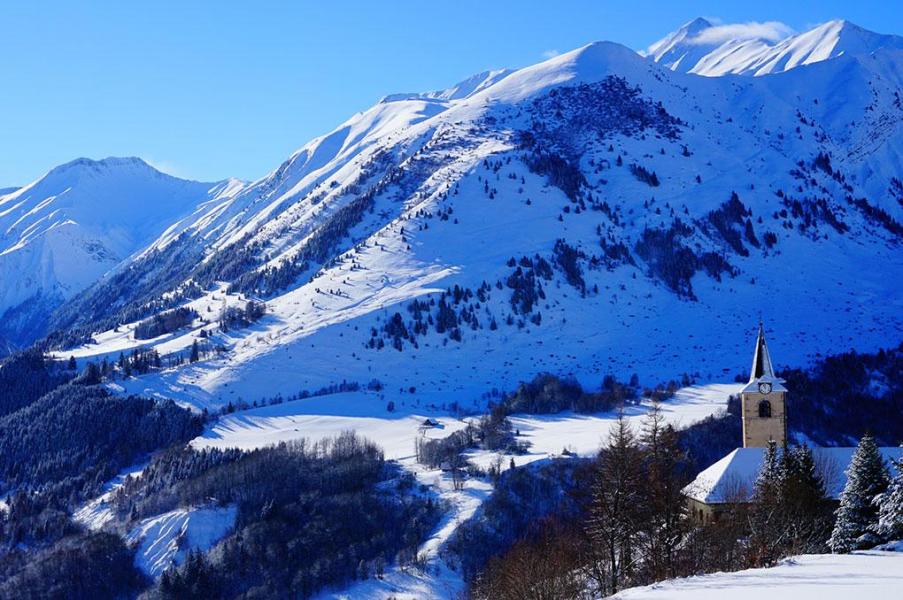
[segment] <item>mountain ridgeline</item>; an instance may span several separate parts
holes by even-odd
[[[392,95],[296,152],[273,172],[258,181],[195,185],[157,174],[150,179],[202,196],[139,232],[151,240],[110,253],[108,269],[65,289],[51,283],[32,293],[57,295],[48,305],[28,300],[7,310],[4,336],[22,346],[40,338],[42,348],[90,360],[115,359],[120,351],[160,349],[164,366],[154,383],[135,383],[135,391],[150,391],[180,376],[171,366],[200,342],[211,350],[197,366],[205,376],[185,389],[184,400],[258,398],[375,379],[392,388],[443,389],[451,382],[462,393],[513,385],[540,370],[587,379],[599,371],[637,373],[645,381],[660,381],[678,371],[709,380],[742,365],[731,341],[760,314],[781,334],[780,355],[795,366],[850,347],[873,351],[901,332],[898,281],[903,223],[901,62],[899,37],[872,34],[843,21],[765,46],[778,53],[807,41],[827,50],[772,70],[728,70],[757,77],[699,76],[674,56],[714,26],[696,21],[646,57],[614,43],[595,43],[529,67],[481,74],[444,92]],[[139,164],[85,161],[68,166],[97,188],[110,169],[128,169],[116,182],[149,177]],[[266,316],[226,333],[213,327],[225,310],[245,310],[249,301],[266,303]],[[333,367],[275,379],[261,375],[329,355]],[[0,199],[0,206],[12,205],[61,175],[52,171],[46,178]],[[552,340],[573,342],[569,357],[543,351]],[[665,347],[677,364],[665,374],[658,356]],[[493,357],[501,343],[511,350],[505,362]],[[37,242],[15,238],[25,249]]]

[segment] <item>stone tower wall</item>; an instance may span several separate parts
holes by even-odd
[[[786,442],[786,425],[785,392],[773,392],[767,395],[757,392],[743,393],[741,397],[743,432],[743,447],[767,447],[768,441],[772,438],[781,448]],[[761,400],[768,400],[771,404],[771,418],[759,418],[759,404]]]

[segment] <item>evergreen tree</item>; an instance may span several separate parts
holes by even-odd
[[[788,453],[786,450],[779,456],[775,441],[771,441],[765,450],[761,467],[754,485],[753,502],[749,518],[750,522],[750,542],[749,546],[750,558],[753,565],[770,565],[780,556],[778,548],[782,526],[780,517],[782,480],[787,469],[786,457]]]
[[[189,361],[192,363],[199,361],[199,349],[198,345],[197,340],[194,340],[192,345],[191,350]]]
[[[638,558],[637,545],[638,532],[643,518],[642,501],[645,484],[642,475],[642,452],[630,427],[622,414],[612,428],[609,445],[600,455],[598,469],[593,487],[590,514],[587,530],[594,559],[593,574],[600,588],[609,594],[613,594],[626,585],[635,567],[635,562]]]
[[[821,553],[831,529],[830,505],[827,498],[824,484],[818,472],[812,451],[806,445],[790,450],[785,450],[786,466],[782,473],[781,490],[781,511],[782,531],[786,541],[785,554]]]
[[[643,536],[641,544],[645,557],[643,562],[650,578],[654,580],[664,579],[676,576],[676,558],[679,547],[687,532],[687,521],[685,517],[685,502],[681,491],[687,482],[680,466],[685,457],[680,447],[677,433],[671,425],[666,424],[659,403],[655,402],[644,421],[641,441],[644,447],[647,476],[646,492],[648,511],[648,517],[642,521]]]
[[[901,456],[894,464],[896,472],[887,490],[876,498],[878,510],[878,521],[873,528],[873,532],[884,540],[894,540],[903,539],[903,444],[901,444]]]
[[[835,526],[828,544],[833,553],[845,553],[874,543],[878,540],[870,530],[877,523],[878,517],[874,499],[888,488],[888,477],[887,470],[874,439],[867,433],[861,440],[853,456],[847,471],[847,482],[841,495],[839,508],[835,511],[836,519]]]

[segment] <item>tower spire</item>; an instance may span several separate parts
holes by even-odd
[[[764,376],[775,379],[772,363],[765,339],[764,328],[761,320],[760,320],[754,356],[751,370],[750,383]]]

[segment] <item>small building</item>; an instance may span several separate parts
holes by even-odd
[[[787,445],[787,421],[786,402],[789,391],[784,385],[784,381],[775,375],[762,324],[760,323],[749,381],[741,391],[742,447],[736,449],[703,471],[683,490],[691,516],[703,521],[717,520],[721,514],[736,506],[749,503],[752,499],[755,481],[762,466],[766,449],[772,441],[781,449]],[[856,447],[816,447],[812,449],[817,469],[825,485],[826,493],[832,499],[838,499],[846,483],[846,471]],[[901,450],[897,447],[879,448],[885,461],[900,458]]]
[[[717,520],[720,515],[737,505],[751,503],[755,482],[764,460],[765,448],[757,447],[736,449],[700,473],[693,482],[684,488],[683,492],[687,499],[688,507],[693,516],[702,521]],[[812,451],[818,473],[825,485],[826,495],[833,500],[838,500],[847,480],[846,471],[856,447],[814,447]],[[885,447],[879,449],[886,463],[900,459],[902,449],[898,447]]]

